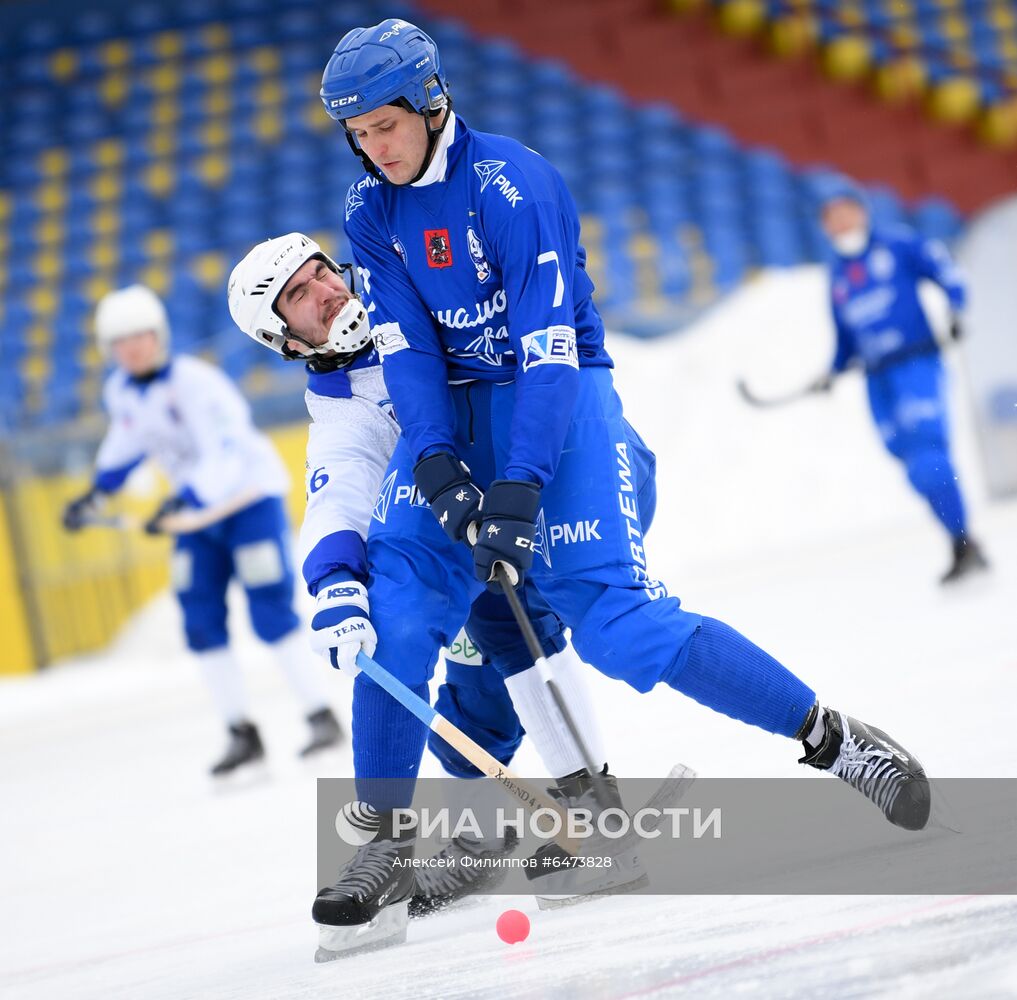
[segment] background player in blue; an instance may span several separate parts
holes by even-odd
[[[341,742],[341,727],[327,704],[325,685],[306,646],[294,606],[294,577],[289,552],[289,528],[282,499],[289,489],[289,475],[268,439],[254,427],[246,401],[225,374],[199,358],[170,354],[170,329],[164,305],[148,287],[136,285],[107,294],[98,305],[95,322],[98,344],[117,364],[104,387],[104,400],[111,422],[99,450],[93,487],[65,509],[64,524],[70,531],[86,527],[110,495],[122,488],[132,470],[147,458],[157,461],[175,491],[145,526],[150,533],[162,532],[168,516],[183,509],[202,509],[208,526],[175,535],[171,579],[182,612],[185,637],[230,737],[226,753],[211,769],[217,778],[264,757],[261,735],[250,719],[243,676],[229,645],[226,594],[233,578],[244,586],[253,630],[270,647],[307,716],[312,738],[300,753],[304,756]]]
[[[415,483],[432,508],[406,508],[371,530],[372,612],[397,626],[379,632],[376,658],[413,688],[427,683],[441,643],[453,637],[499,564],[517,585],[527,576],[568,627],[579,655],[605,673],[646,692],[661,681],[718,711],[805,744],[804,763],[832,772],[873,800],[893,823],[919,829],[929,820],[929,786],[920,764],[889,737],[839,712],[821,709],[811,688],[738,632],[717,620],[685,611],[647,571],[631,458],[579,233],[577,210],[559,174],[535,152],[506,137],[473,132],[454,115],[436,47],[426,34],[402,20],[351,31],[340,41],[324,73],[321,97],[368,172],[351,187],[346,204],[346,231],[364,280],[377,347],[402,431],[390,468],[397,482]],[[375,753],[392,776],[416,773],[424,734],[407,725],[404,739],[380,741]],[[379,877],[355,908],[364,919],[389,897],[388,882]],[[353,903],[332,897],[321,906],[352,923]],[[394,867],[394,850],[380,846],[370,868]]]
[[[831,303],[837,338],[831,374],[816,384],[819,389],[829,388],[833,377],[855,363],[866,371],[868,395],[873,418],[889,452],[904,465],[911,485],[926,501],[951,538],[954,561],[941,579],[946,584],[988,565],[978,545],[969,535],[965,507],[949,452],[947,405],[939,347],[917,293],[922,279],[934,281],[946,292],[953,314],[950,334],[957,340],[962,332],[958,313],[965,305],[965,286],[943,243],[921,239],[907,228],[884,229],[872,226],[863,192],[847,178],[830,177],[820,186],[821,222],[836,255],[831,268]]]

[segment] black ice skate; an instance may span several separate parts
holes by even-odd
[[[233,773],[239,768],[264,759],[264,748],[257,728],[251,722],[243,721],[229,726],[230,739],[225,755],[211,769],[212,776],[221,777]]]
[[[835,774],[875,803],[893,824],[910,830],[922,830],[928,822],[931,805],[929,782],[919,761],[882,731],[838,712],[824,708],[825,731],[821,743],[815,748],[805,742],[806,755],[799,762]],[[811,729],[812,715],[806,725]]]
[[[940,583],[944,585],[950,584],[980,571],[988,569],[988,562],[977,543],[970,538],[962,537],[953,541],[953,561],[951,566],[941,578]]]
[[[597,837],[597,854],[612,854],[612,865],[608,868],[579,867],[545,870],[539,864],[544,853],[560,853],[560,848],[550,842],[536,852],[539,867],[527,870],[540,909],[544,910],[572,904],[606,893],[616,894],[634,891],[648,885],[648,877],[635,848],[625,848],[613,841]],[[606,808],[624,808],[617,785],[617,779],[609,773],[606,764],[599,776],[602,793],[608,799],[606,805],[598,801],[593,777],[586,768],[557,780],[557,787],[548,789],[549,794],[558,800],[564,808],[590,810],[593,824]]]
[[[360,847],[334,884],[319,891],[312,908],[312,917],[319,926],[319,946],[315,954],[315,962],[327,962],[346,955],[402,942],[406,936],[408,902],[414,891],[415,875],[412,865],[416,835],[415,829],[401,832],[397,837],[393,832],[393,813],[389,811],[380,814],[380,826],[372,841]]]
[[[299,752],[300,758],[305,758],[325,749],[337,746],[343,741],[344,735],[342,727],[330,708],[324,707],[308,715],[307,720],[311,730],[310,741]]]
[[[423,917],[444,909],[466,896],[492,891],[503,882],[508,872],[507,868],[485,867],[485,863],[511,855],[520,841],[513,828],[508,828],[504,838],[498,843],[478,840],[465,835],[454,838],[448,845],[434,855],[434,860],[445,864],[419,869],[416,874],[416,890],[409,903],[409,915],[410,919]],[[461,864],[464,858],[468,859],[467,865]]]

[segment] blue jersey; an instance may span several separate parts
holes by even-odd
[[[455,451],[452,407],[447,383],[476,380],[518,383],[509,448],[500,476],[546,483],[554,476],[578,391],[579,367],[612,365],[604,346],[603,324],[592,300],[593,284],[586,272],[577,209],[559,173],[541,156],[510,138],[472,131],[456,118],[445,127],[452,141],[439,152],[447,157],[443,178],[426,185],[396,187],[366,175],[351,187],[346,201],[346,229],[362,278],[374,335],[399,423],[414,460],[437,450]]]
[[[893,362],[896,356],[906,357],[923,348],[935,349],[935,338],[918,296],[920,279],[932,280],[943,288],[954,310],[963,308],[965,293],[963,283],[944,245],[937,240],[923,240],[906,228],[875,229],[866,250],[857,257],[838,257],[831,269],[832,308],[838,343],[832,366],[834,372],[842,371],[857,358],[866,369],[873,370]]]

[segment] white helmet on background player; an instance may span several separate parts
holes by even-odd
[[[307,361],[311,366],[331,369],[346,364],[371,343],[370,328],[365,307],[353,289],[353,265],[335,263],[314,240],[300,233],[292,233],[257,244],[235,267],[230,277],[227,292],[229,308],[234,321],[248,336],[287,359]],[[351,296],[332,322],[326,342],[321,345],[309,344],[301,334],[290,329],[275,306],[287,282],[311,258],[320,260],[344,279]],[[310,356],[289,349],[287,340],[299,342],[310,352]]]
[[[139,283],[105,294],[97,305],[94,322],[96,339],[102,352],[108,356],[114,342],[123,338],[150,331],[155,332],[160,348],[160,365],[168,358],[170,334],[168,318],[162,300],[149,288]]]

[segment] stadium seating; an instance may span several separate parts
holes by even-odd
[[[708,0],[717,10],[720,25],[730,33],[744,35],[764,34],[777,55],[796,55],[811,47],[819,48],[824,69],[833,79],[871,81],[877,94],[888,102],[921,101],[932,118],[948,124],[971,124],[986,143],[1003,147],[1017,147],[1017,7],[1009,0],[822,0]],[[700,6],[698,0],[671,0],[677,10]]]
[[[787,266],[817,258],[823,252],[810,199],[811,173],[796,170],[777,152],[738,145],[725,131],[688,122],[669,104],[633,104],[614,88],[584,83],[561,63],[529,59],[507,41],[480,41],[455,21],[428,17],[407,6],[363,0],[324,6],[300,0],[185,0],[181,3],[83,8],[68,3],[47,5],[0,39],[0,348],[0,427],[22,428],[69,420],[97,409],[103,362],[91,342],[91,315],[97,298],[109,289],[142,280],[166,298],[177,347],[217,357],[251,392],[277,379],[278,362],[236,332],[225,305],[225,280],[233,263],[260,239],[297,229],[310,232],[342,260],[349,255],[341,224],[345,191],[360,169],[316,97],[322,69],[337,39],[350,27],[397,13],[416,19],[433,34],[441,50],[459,113],[474,127],[511,134],[550,158],[564,173],[582,214],[589,264],[609,326],[644,336],[675,328],[761,266]],[[962,221],[950,204],[937,198],[908,208],[890,191],[876,191],[873,204],[882,219],[908,218],[926,232],[949,239]]]

